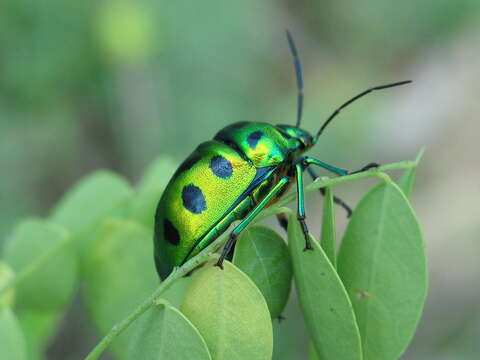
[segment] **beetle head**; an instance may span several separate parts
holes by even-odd
[[[302,152],[307,150],[314,146],[317,140],[314,136],[313,136],[307,131],[297,127],[290,125],[277,125],[276,127],[285,137],[290,138],[297,140],[298,145],[297,149],[302,151]]]

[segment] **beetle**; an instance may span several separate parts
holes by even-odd
[[[305,236],[305,250],[311,250],[305,216],[303,184],[303,173],[306,168],[313,179],[317,177],[311,166],[315,165],[341,176],[367,170],[379,166],[375,163],[370,163],[353,173],[303,154],[314,146],[325,129],[341,110],[356,100],[374,91],[411,83],[408,80],[370,88],[358,94],[337,108],[326,120],[315,135],[300,128],[303,108],[303,84],[302,69],[296,46],[289,30],[286,34],[295,69],[297,89],[296,125],[273,125],[262,122],[238,122],[221,129],[212,139],[199,145],[193,152],[178,168],[167,185],[158,204],[155,215],[154,254],[156,268],[161,279],[167,277],[174,267],[180,266],[197,254],[223,233],[236,220],[241,220],[230,235],[218,260],[215,265],[223,268],[222,263],[231,250],[238,236],[260,211],[276,201],[296,182],[297,200],[297,216]],[[335,197],[335,202],[345,208],[350,216],[351,210],[343,201]],[[287,221],[285,217],[279,216],[280,224],[286,229]]]

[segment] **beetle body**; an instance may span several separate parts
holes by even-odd
[[[163,279],[170,273],[174,266],[180,266],[203,249],[226,230],[233,221],[243,219],[269,192],[282,177],[294,177],[292,166],[302,153],[313,145],[313,137],[305,131],[288,125],[274,126],[266,123],[240,122],[226,127],[218,132],[213,140],[202,143],[179,167],[168,184],[159,202],[155,217],[155,264],[159,274]],[[282,194],[278,194],[270,203],[274,202]]]

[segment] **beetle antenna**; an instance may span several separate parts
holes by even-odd
[[[304,98],[303,89],[303,85],[302,68],[300,59],[298,55],[298,51],[292,36],[289,30],[286,30],[286,34],[291,54],[292,54],[295,71],[297,87],[297,112],[296,127],[298,128],[301,122],[303,110],[303,102]]]
[[[407,81],[402,81],[385,85],[377,86],[368,89],[358,94],[343,104],[334,111],[327,119],[323,124],[316,135],[316,139],[318,139],[324,130],[334,117],[339,114],[340,111],[358,99],[368,94],[373,91],[386,89],[389,88],[404,85],[412,82],[412,80],[405,80]]]

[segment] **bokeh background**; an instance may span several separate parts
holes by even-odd
[[[201,142],[211,138],[219,128],[236,121],[264,121],[272,123],[293,123],[295,119],[295,78],[283,29],[289,28],[295,36],[303,62],[306,94],[303,127],[314,132],[334,108],[344,100],[367,87],[412,78],[414,84],[373,94],[345,110],[330,126],[311,155],[338,166],[354,170],[371,161],[386,163],[413,158],[422,145],[427,149],[418,173],[412,200],[423,229],[427,247],[430,277],[429,297],[419,329],[404,359],[476,359],[480,357],[480,248],[479,240],[480,223],[479,116],[480,70],[480,2],[476,0],[434,0],[397,2],[380,0],[301,0],[228,2],[217,0],[192,1],[136,0],[81,1],[65,0],[2,0],[0,6],[0,243],[9,234],[17,221],[24,216],[45,216],[64,192],[81,177],[98,168],[110,168],[136,183],[149,163],[161,155],[178,164]],[[81,299],[76,301],[62,322],[61,330],[48,350],[48,359],[79,359],[99,339],[85,316]],[[274,359],[306,358],[308,340],[294,296],[285,314],[287,320],[275,326],[277,346]],[[354,206],[371,183],[365,182],[337,186],[336,193]],[[307,202],[310,228],[318,234],[322,199],[312,193]],[[339,231],[343,231],[346,221],[338,209]]]

